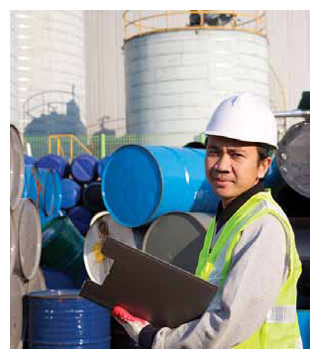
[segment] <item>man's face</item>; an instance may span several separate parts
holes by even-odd
[[[221,199],[224,208],[234,199],[258,183],[259,179],[264,177],[272,161],[270,157],[262,161],[258,161],[258,147],[250,143],[216,136],[208,136],[207,151],[205,165],[206,175],[215,192]]]

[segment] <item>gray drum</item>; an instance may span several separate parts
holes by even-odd
[[[310,121],[305,121],[298,123],[289,128],[285,135],[280,142],[278,151],[276,153],[276,160],[277,166],[285,182],[293,189],[301,195],[307,198],[310,198],[310,127]]]
[[[195,273],[195,271],[198,261],[199,254],[203,246],[205,235],[212,217],[209,215],[202,213],[176,212],[171,212],[155,220],[149,228],[145,235],[143,243],[143,251],[191,273]]]
[[[10,274],[12,274],[16,260],[17,246],[17,236],[16,229],[13,217],[13,214],[11,210],[10,212]]]
[[[24,184],[24,155],[22,141],[18,129],[14,125],[10,125],[10,209],[15,210],[18,206],[22,195]]]
[[[17,209],[13,213],[13,219],[16,227],[17,239],[17,253],[14,268],[14,272],[18,274],[26,280],[28,281],[32,279],[35,275],[39,266],[42,246],[42,236],[40,218],[38,211],[31,199],[22,199]]]
[[[143,237],[146,231],[147,227],[131,228],[125,227],[114,221],[108,212],[103,212],[101,215],[97,214],[90,227],[86,235],[84,245],[84,263],[88,274],[91,280],[101,285],[108,274],[113,263],[113,259],[105,257],[101,252],[105,238],[104,228],[106,223],[108,225],[109,235],[115,239],[120,241],[134,248],[142,249],[142,245]]]
[[[10,278],[10,349],[17,349],[21,347],[21,342],[23,342],[25,335],[25,328],[23,308],[23,296],[26,294],[25,285],[21,278],[15,274],[12,274]]]

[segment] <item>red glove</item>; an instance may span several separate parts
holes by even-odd
[[[139,335],[142,329],[146,326],[150,324],[149,322],[141,318],[132,315],[125,309],[120,306],[115,306],[113,309],[112,313],[113,317],[117,320],[118,323],[122,325],[130,337],[137,343],[138,343]]]

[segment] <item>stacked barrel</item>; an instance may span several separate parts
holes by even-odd
[[[10,348],[109,348],[111,340],[110,335],[110,311],[79,296],[78,289],[87,277],[83,259],[84,235],[88,229],[90,220],[94,213],[104,207],[98,207],[98,201],[93,201],[93,196],[95,184],[89,182],[86,178],[89,169],[88,162],[92,160],[93,167],[97,169],[97,160],[88,158],[89,161],[75,162],[70,165],[63,157],[52,154],[47,157],[36,160],[24,154],[22,141],[18,129],[11,125],[10,130],[11,143],[10,156],[10,252],[11,283],[10,288],[11,305],[10,336],[11,340]],[[88,187],[91,195],[84,193],[84,202],[89,206],[81,206],[85,212],[78,212],[79,200]],[[65,180],[75,182],[75,188],[82,188],[77,195],[67,183],[63,184]],[[84,227],[79,225],[78,219],[82,218],[85,223],[85,213],[88,209],[88,221]],[[72,173],[78,173],[79,182],[72,177]],[[101,187],[99,182],[99,193],[101,193]],[[69,212],[75,209],[73,215]]]
[[[12,125],[10,127],[10,277],[10,348],[22,348],[25,337],[25,318],[24,297],[30,290],[37,289],[44,289],[45,285],[39,266],[40,262],[42,238],[39,213],[32,199],[28,198],[22,198],[22,193],[24,185],[24,165],[23,144],[18,129]]]

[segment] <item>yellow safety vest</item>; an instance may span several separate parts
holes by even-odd
[[[285,230],[286,236],[287,249],[289,253],[289,271],[287,280],[281,288],[275,303],[274,307],[269,310],[265,320],[258,330],[254,333],[248,339],[233,348],[239,349],[288,348],[302,348],[301,339],[296,310],[297,282],[301,272],[301,263],[295,245],[294,233],[288,220],[284,212],[271,196],[270,190],[266,190],[253,196],[244,204],[237,211],[226,223],[211,252],[210,248],[216,225],[214,217],[210,224],[206,236],[203,248],[200,253],[196,273],[197,276],[218,286],[219,288],[215,297],[210,306],[218,309],[220,305],[220,300],[224,284],[229,272],[234,251],[236,245],[240,239],[242,231],[249,225],[259,218],[266,214],[272,214],[279,220]]]

